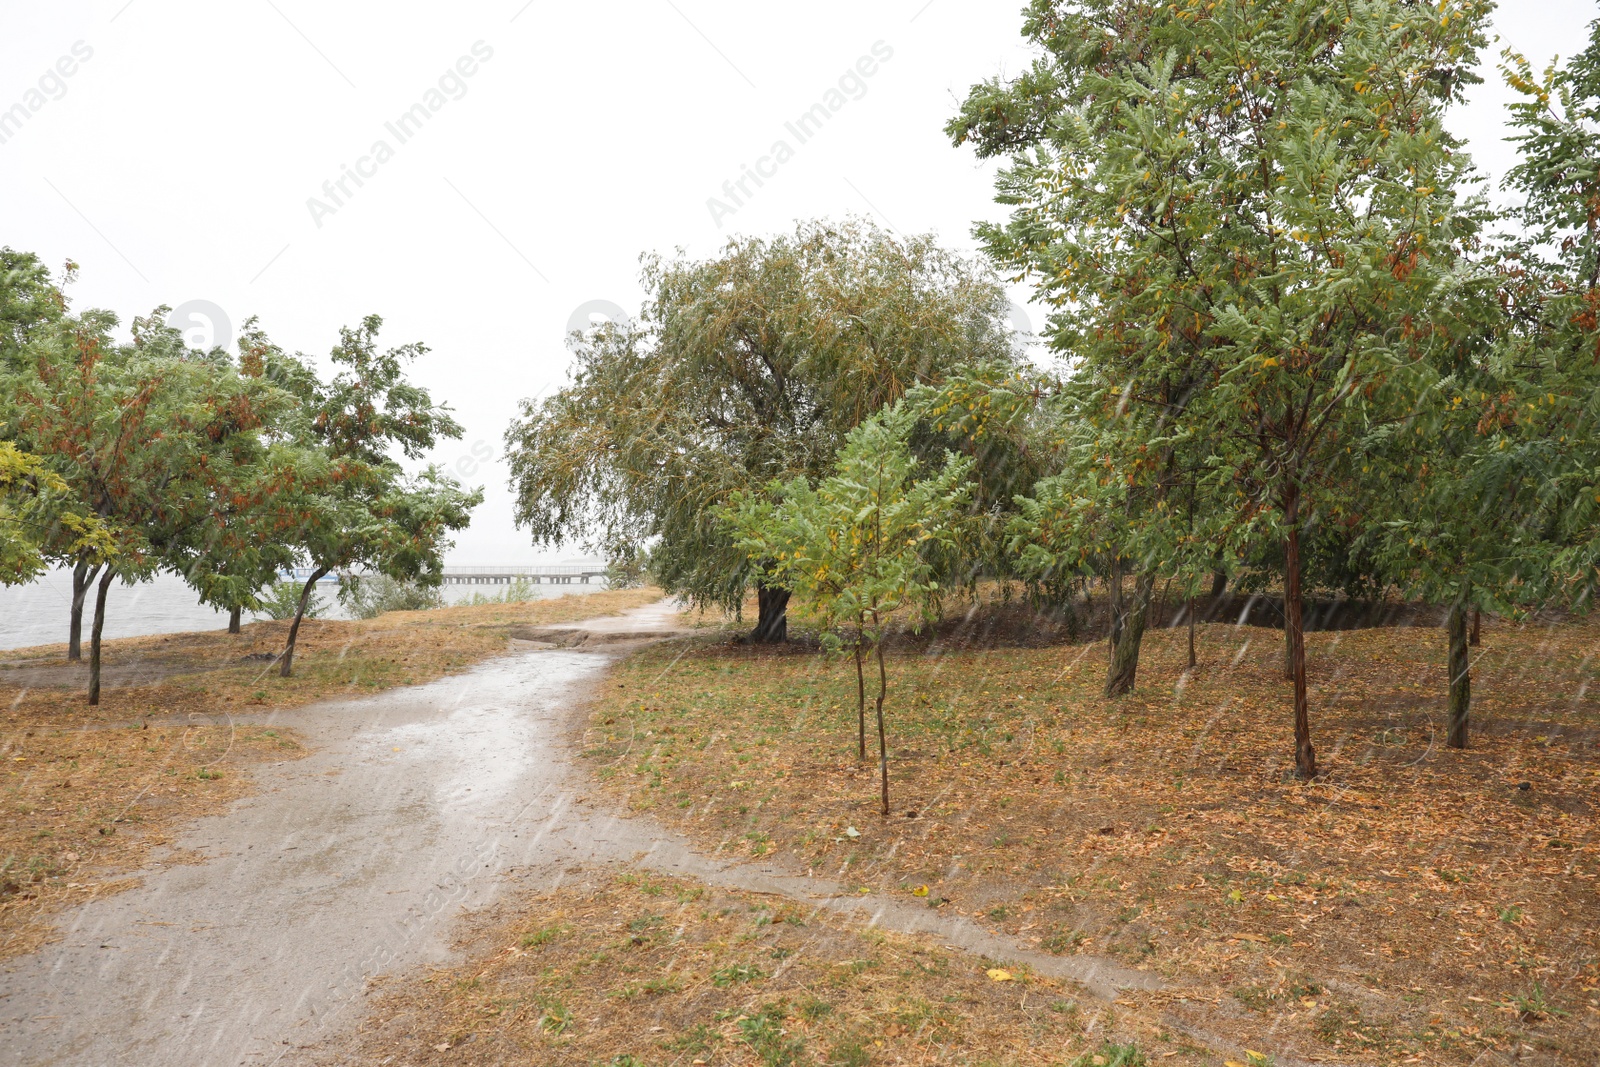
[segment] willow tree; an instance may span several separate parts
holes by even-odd
[[[1424,5],[1398,0],[1180,0],[1034,0],[1024,30],[1044,54],[1015,82],[977,85],[949,129],[957,142],[972,139],[983,155],[1010,155],[997,199],[1014,207],[1009,223],[978,228],[993,257],[1034,277],[1041,295],[1056,306],[1051,341],[1072,358],[1108,433],[1127,439],[1106,452],[1115,476],[1141,483],[1141,506],[1129,515],[1141,555],[1160,560],[1175,546],[1174,492],[1187,480],[1233,556],[1268,538],[1281,544],[1298,774],[1315,776],[1305,677],[1300,536],[1311,519],[1339,518],[1359,469],[1349,448],[1359,433],[1398,417],[1430,369],[1420,350],[1433,341],[1432,298],[1478,226],[1475,208],[1459,196],[1469,165],[1441,119],[1468,81],[1489,7],[1483,0]]]
[[[973,363],[1012,364],[1005,295],[986,268],[944,251],[930,237],[896,238],[863,221],[804,223],[791,236],[734,239],[712,260],[645,258],[642,281],[649,295],[636,327],[611,325],[575,339],[575,362],[568,384],[542,401],[527,401],[506,435],[518,521],[540,546],[576,541],[616,559],[648,546],[654,579],[670,592],[737,612],[751,583],[757,588],[759,613],[753,640],[784,640],[788,591],[761,581],[761,573],[712,513],[737,492],[799,477],[814,481],[826,473],[851,428],[918,385],[945,380],[956,368]]]

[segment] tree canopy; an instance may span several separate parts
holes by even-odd
[[[653,574],[663,587],[697,602],[737,610],[756,572],[713,512],[737,492],[800,476],[814,480],[828,470],[851,429],[916,386],[946,379],[958,368],[976,364],[1013,365],[1005,294],[986,268],[939,249],[931,237],[897,238],[866,222],[806,223],[786,237],[735,239],[714,259],[646,257],[642,280],[650,295],[636,327],[605,326],[576,340],[571,383],[542,401],[524,401],[521,415],[506,435],[518,521],[542,545],[575,538],[615,559],[647,546]],[[782,619],[781,606],[758,630],[771,634]]]
[[[1471,0],[1435,9],[1393,0],[1332,7],[1318,0],[1226,0],[1155,5],[1129,0],[1037,0],[1027,11],[1025,33],[1044,53],[1022,78],[976,86],[948,131],[986,156],[1012,157],[998,181],[999,200],[1014,207],[1009,223],[977,227],[995,260],[1028,273],[1055,310],[1048,337],[1073,363],[1067,412],[1080,436],[1063,501],[1106,517],[1104,551],[1128,559],[1137,574],[1134,614],[1148,598],[1154,573],[1194,571],[1196,542],[1183,504],[1188,497],[1212,547],[1237,559],[1261,540],[1280,541],[1294,688],[1297,767],[1313,776],[1300,626],[1300,539],[1309,517],[1350,522],[1350,464],[1361,435],[1403,414],[1429,384],[1433,348],[1463,341],[1440,314],[1479,229],[1480,207],[1464,192],[1470,164],[1442,123],[1443,112],[1469,82],[1489,5]],[[1107,689],[1120,690],[1127,662],[1119,653]]]
[[[884,707],[888,686],[883,647],[889,615],[908,610],[914,627],[931,615],[939,591],[932,560],[938,549],[955,545],[954,526],[970,491],[971,459],[947,452],[942,467],[922,473],[909,444],[918,413],[903,401],[883,410],[849,432],[830,473],[813,486],[803,477],[736,494],[716,515],[733,532],[737,546],[769,582],[799,595],[827,626],[853,629],[858,701],[858,756],[865,759],[865,689],[861,659],[868,644],[877,652],[878,684],[875,705],[880,755],[881,811],[887,817],[890,804]]]

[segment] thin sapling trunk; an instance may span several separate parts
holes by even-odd
[[[1315,754],[1310,737],[1303,622],[1298,515],[1299,506],[1298,486],[1289,490],[1285,513],[1285,522],[1287,529],[1285,551],[1285,623],[1292,674],[1294,699],[1295,763],[1298,776],[1306,781],[1317,777]]]
[[[281,677],[290,677],[292,673],[292,662],[299,628],[316,583],[331,570],[325,567],[316,569],[305,584],[288,635],[285,651],[282,656],[279,673]]]
[[[1188,668],[1193,669],[1197,666],[1196,651],[1196,628],[1194,608],[1194,600],[1191,595],[1186,602],[1186,610],[1188,626]]]
[[[1481,635],[1481,610],[1475,606],[1472,612],[1472,617],[1469,641],[1470,646],[1476,647],[1480,645]]]
[[[90,680],[88,702],[89,706],[99,706],[101,691],[102,637],[106,600],[109,587],[114,577],[114,571],[107,565],[98,583],[91,633],[90,670]]]
[[[1113,557],[1110,565],[1107,586],[1108,598],[1108,609],[1110,616],[1109,638],[1110,648],[1113,655],[1121,639],[1124,624],[1125,604],[1123,593],[1122,572],[1120,557]]]
[[[1460,600],[1452,604],[1447,618],[1449,687],[1447,743],[1449,747],[1463,749],[1468,748],[1471,687],[1467,608]]]
[[[858,760],[865,761],[865,725],[863,661],[864,637],[861,627],[857,626],[854,656],[858,685]]]
[[[890,813],[889,784],[887,768],[886,734],[884,718],[884,706],[886,694],[886,672],[883,647],[884,635],[879,628],[875,647],[879,678],[879,687],[876,699],[876,713],[880,755],[880,770],[882,797],[882,813],[886,818]]]

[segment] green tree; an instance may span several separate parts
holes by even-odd
[[[736,239],[711,260],[646,258],[642,281],[650,294],[637,327],[606,326],[577,341],[571,383],[541,402],[526,401],[506,436],[519,521],[542,546],[575,539],[610,559],[647,547],[653,576],[669,592],[737,611],[753,578],[760,608],[754,640],[783,640],[788,591],[767,586],[712,511],[741,490],[754,490],[773,480],[822,477],[852,427],[919,384],[939,382],[965,364],[1012,364],[1006,298],[987,270],[939,249],[930,237],[896,238],[864,222],[802,224],[791,237]]]
[[[1515,375],[1509,387],[1480,401],[1484,421],[1519,427],[1521,440],[1542,445],[1550,539],[1558,548],[1551,568],[1560,585],[1554,590],[1572,607],[1589,608],[1600,576],[1600,383],[1600,21],[1591,22],[1588,45],[1564,66],[1553,62],[1537,77],[1524,57],[1507,52],[1503,73],[1520,98],[1510,106],[1512,128],[1521,159],[1506,177],[1506,187],[1522,196],[1515,214],[1523,229],[1523,241],[1516,251],[1507,300],[1514,320],[1516,350],[1508,365]]]
[[[973,460],[950,453],[941,468],[918,480],[918,464],[908,441],[916,424],[916,409],[900,403],[860,424],[848,434],[831,472],[813,488],[803,476],[768,486],[763,494],[740,490],[714,515],[731,530],[735,543],[769,583],[800,596],[828,626],[823,639],[837,648],[836,626],[850,628],[858,685],[858,757],[865,759],[865,684],[862,655],[869,646],[875,655],[878,679],[875,707],[879,743],[882,815],[890,814],[884,706],[888,690],[884,646],[889,615],[907,608],[916,627],[934,614],[939,586],[933,575],[932,553],[955,544],[954,524],[966,506]]]
[[[1053,375],[1023,364],[974,364],[953,369],[946,379],[909,390],[905,401],[918,415],[910,440],[913,454],[926,465],[940,462],[948,450],[972,459],[973,477],[965,514],[954,525],[955,538],[952,546],[941,546],[932,557],[941,585],[973,588],[980,577],[1028,582],[1036,596],[1059,607],[1066,603],[1065,588],[1048,575],[1037,574],[1022,565],[1010,546],[1008,528],[1018,512],[1019,498],[1043,479],[1061,470],[1063,438],[1057,412],[1060,384]]]
[[[69,261],[65,264],[58,282],[35,254],[17,251],[8,247],[0,247],[0,371],[16,369],[24,347],[40,328],[61,319],[66,313],[68,304],[62,289],[75,278],[77,265]]]
[[[450,534],[469,525],[471,510],[482,502],[482,489],[466,490],[434,466],[408,478],[394,453],[416,461],[440,439],[460,438],[462,431],[445,406],[434,402],[428,391],[406,380],[405,365],[428,350],[417,342],[380,352],[377,339],[383,320],[372,314],[356,328],[344,328],[330,358],[338,372],[326,383],[316,382],[303,361],[289,360],[275,352],[260,361],[297,381],[306,393],[304,427],[308,457],[298,468],[305,479],[278,496],[278,509],[295,520],[282,536],[311,567],[280,660],[280,675],[290,677],[299,626],[316,583],[328,574],[360,568],[400,581],[435,587],[442,581],[443,553],[451,545]],[[259,339],[262,352],[271,352],[271,344]]]
[[[236,362],[218,349],[204,356],[221,368],[234,370],[255,389],[257,414],[251,419],[253,434],[232,433],[228,448],[209,462],[210,486],[192,502],[185,528],[167,544],[167,562],[198,592],[200,601],[229,612],[229,633],[240,633],[242,612],[262,608],[261,592],[295,564],[296,550],[287,533],[298,527],[300,495],[316,488],[315,478],[328,472],[318,448],[307,440],[316,384],[315,374],[300,360],[275,348],[253,316],[241,328]],[[145,322],[145,329],[181,352],[184,346],[179,332],[156,322]]]
[[[1470,164],[1441,121],[1468,81],[1490,5],[1482,0],[1446,0],[1442,7],[1395,0],[1194,0],[1158,5],[1135,0],[1034,0],[1024,30],[1044,54],[1015,82],[977,85],[949,129],[956,141],[975,140],[981,154],[1013,157],[999,179],[999,200],[1014,207],[1011,221],[977,231],[999,263],[1031,273],[1054,311],[1051,338],[1090,392],[1087,405],[1121,441],[1108,452],[1114,476],[1136,481],[1140,506],[1127,515],[1137,563],[1174,556],[1183,524],[1170,521],[1190,484],[1204,527],[1233,559],[1266,538],[1282,543],[1286,630],[1294,681],[1295,765],[1302,777],[1317,774],[1305,682],[1301,536],[1309,520],[1338,519],[1346,507],[1357,434],[1399,417],[1430,371],[1423,350],[1436,343],[1432,299],[1479,228],[1479,209],[1459,196]]]
[[[1600,141],[1600,26],[1594,22],[1588,47],[1563,67],[1553,64],[1538,78],[1524,57],[1507,52],[1502,71],[1519,98],[1510,105],[1510,124],[1522,157],[1504,183],[1521,197],[1511,216],[1521,229],[1500,253],[1497,301],[1476,292],[1482,281],[1467,276],[1453,301],[1439,299],[1440,312],[1456,308],[1477,319],[1476,329],[1449,329],[1457,344],[1445,350],[1438,387],[1417,402],[1415,425],[1368,444],[1363,451],[1394,477],[1381,494],[1393,515],[1374,539],[1402,590],[1447,607],[1449,746],[1468,746],[1471,694],[1469,619],[1484,611],[1513,613],[1553,596],[1584,608],[1594,586],[1600,459],[1594,444],[1600,421]],[[1392,451],[1417,449],[1428,458],[1421,464],[1395,464]]]
[[[170,563],[170,552],[204,516],[212,501],[231,494],[232,455],[258,430],[266,413],[265,391],[221,363],[173,348],[167,335],[150,329],[159,313],[149,319],[134,319],[134,342],[119,346],[110,335],[116,319],[103,311],[63,318],[29,340],[7,384],[12,387],[7,432],[19,446],[35,454],[70,491],[75,512],[96,519],[109,542],[84,540],[72,524],[61,524],[44,543],[44,554],[74,567],[73,636],[79,637],[83,599],[91,581],[98,577],[91,641],[89,700],[98,704],[100,692],[100,650],[107,593],[112,581],[142,582]]]
[[[76,555],[110,558],[116,548],[99,519],[76,508],[69,486],[38,457],[22,451],[9,441],[0,440],[0,585],[18,585],[33,580],[46,569],[45,546],[51,536],[65,534],[67,550]]]

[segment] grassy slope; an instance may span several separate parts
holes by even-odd
[[[1593,660],[1600,629],[1590,624],[1532,629],[1488,627],[1476,666],[1474,747],[1463,753],[1442,748],[1443,636],[1435,629],[1311,634],[1313,730],[1328,777],[1310,785],[1291,778],[1290,716],[1277,632],[1203,626],[1200,669],[1185,674],[1183,633],[1151,634],[1135,694],[1114,704],[1101,699],[1103,644],[973,651],[904,647],[891,660],[890,724],[895,815],[876,815],[874,766],[856,763],[853,667],[799,647],[774,653],[721,643],[648,649],[623,666],[595,712],[588,750],[605,790],[726,853],[781,857],[792,865],[906,893],[927,885],[931,899],[1056,951],[1110,954],[1161,974],[1188,1000],[1168,1009],[1249,1046],[1313,1056],[1406,1057],[1466,1063],[1484,1051],[1526,1045],[1562,1062],[1593,1062],[1600,1021],[1600,845],[1594,823],[1600,774]]]

